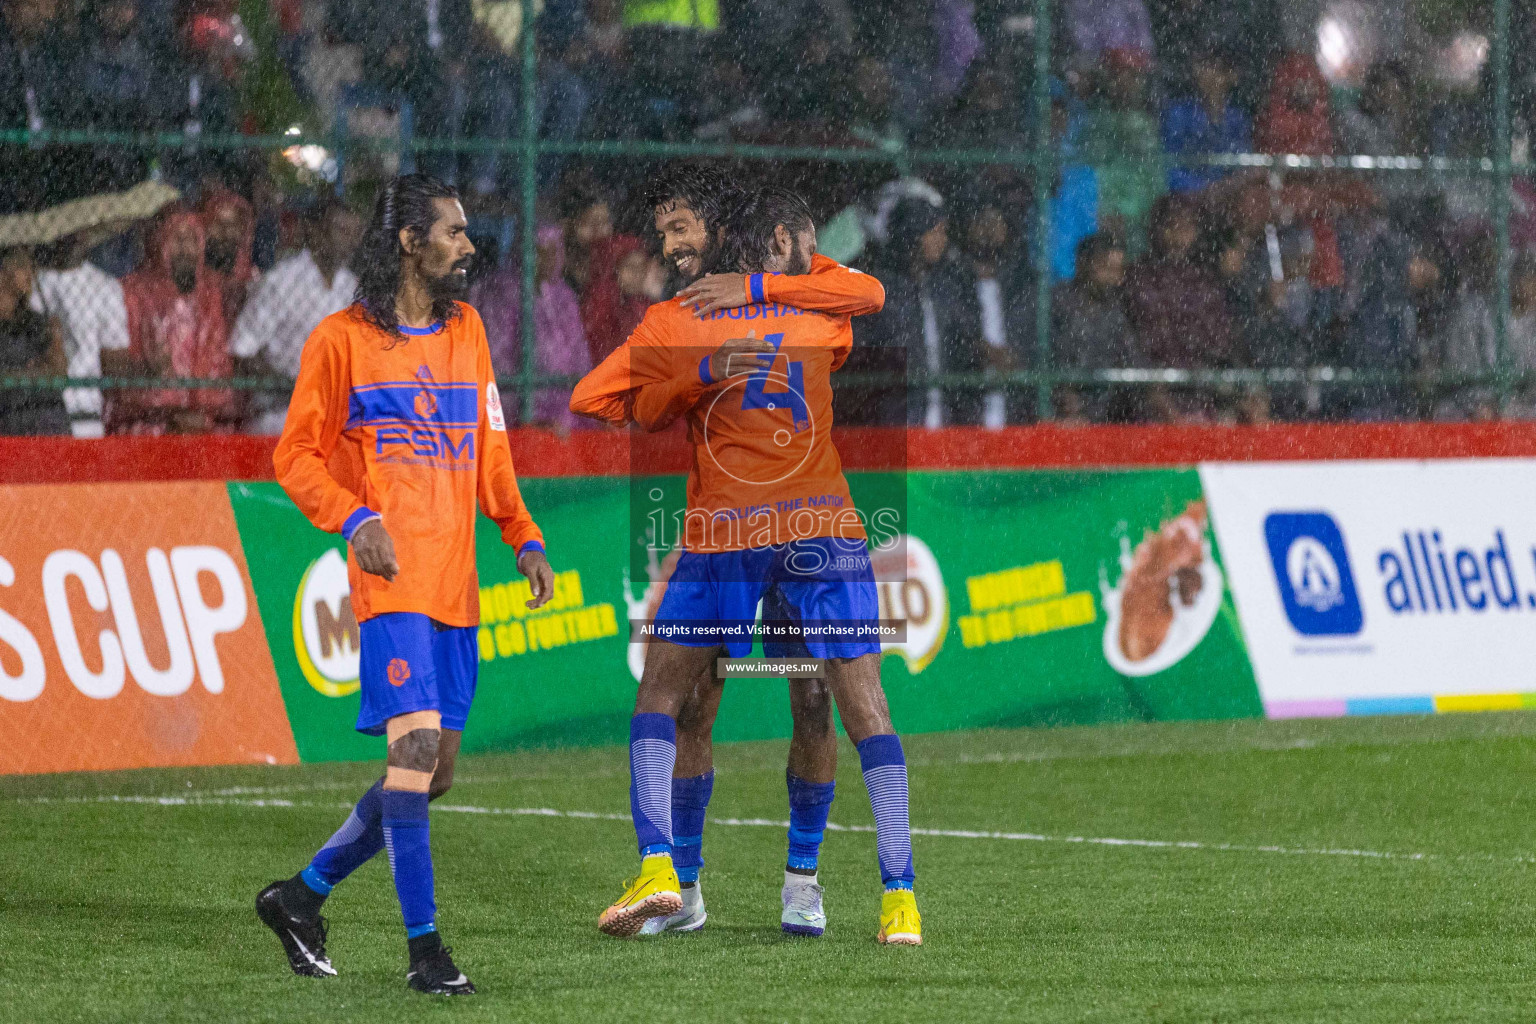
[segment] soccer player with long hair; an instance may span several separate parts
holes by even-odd
[[[726,217],[748,194],[722,171],[704,164],[684,162],[668,166],[647,182],[642,200],[650,213],[663,256],[681,290],[678,302],[699,317],[722,316],[761,299],[848,317],[877,311],[884,305],[884,290],[875,278],[856,274],[821,254],[809,253],[809,268],[792,275],[745,275],[721,252]],[[781,927],[792,934],[819,935],[825,928],[825,917],[817,872],[820,845],[835,790],[836,741],[830,692],[820,679],[789,680],[792,732],[786,776],[791,816],[791,834],[782,899]],[[708,919],[699,879],[703,866],[703,836],[706,813],[713,789],[712,728],[723,692],[723,684],[708,667],[688,686],[688,696],[676,719],[676,757],[672,787],[672,826],[682,905],[676,912],[651,918],[641,928],[642,935],[697,931]]]
[[[725,305],[702,319],[691,314],[698,292],[652,307],[634,335],[575,388],[571,409],[613,423],[659,430],[686,416],[694,451],[679,560],[658,610],[631,724],[631,805],[642,862],[640,874],[599,918],[601,931],[631,936],[655,919],[671,921],[691,913],[678,865],[697,871],[699,838],[704,816],[702,800],[678,807],[690,780],[674,777],[683,747],[682,722],[703,735],[688,742],[706,751],[719,691],[701,697],[699,684],[722,652],[739,658],[750,651],[755,610],[761,600],[764,619],[806,628],[802,638],[764,644],[768,656],[827,658],[827,685],[861,758],[876,817],[881,873],[885,886],[878,939],[885,944],[919,944],[922,931],[914,897],[905,763],[879,682],[878,604],[862,521],[855,512],[831,437],[831,376],[852,348],[848,313],[807,314],[786,292],[833,294],[848,308],[879,283],[815,255],[815,227],[803,199],[785,189],[769,188],[741,200],[719,236],[686,241],[675,202],[655,202],[656,227],[679,272],[708,265],[706,249],[724,244],[743,283],[720,290]],[[827,721],[810,758],[792,743],[789,779],[791,823],[781,925],[789,933],[820,935],[826,925],[815,865],[831,799],[836,737]],[[765,336],[741,338],[742,320],[755,320]],[[832,639],[817,627],[854,628],[850,639]]]
[[[336,885],[382,849],[386,849],[406,931],[409,988],[436,994],[469,994],[476,991],[438,937],[427,803],[448,791],[477,680],[478,587],[475,566],[476,507],[498,524],[531,588],[530,609],[544,605],[553,594],[553,573],[543,552],[542,536],[519,494],[483,324],[475,310],[463,301],[473,247],[456,190],[429,176],[416,174],[391,179],[380,194],[362,244],[358,290],[353,306],[322,321],[304,345],[301,367],[274,460],[278,481],[311,523],[348,541],[351,599],[361,637],[359,732],[388,737],[385,775],[364,794],[340,828],[298,874],[262,889],[255,902],[260,919],[279,937],[294,973],[311,977],[337,974],[325,950],[327,923],[319,910]]]

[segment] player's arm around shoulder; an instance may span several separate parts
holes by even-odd
[[[810,273],[798,279],[802,281],[806,279],[826,295],[825,306],[817,306],[818,310],[855,316],[877,313],[883,308],[886,296],[883,284],[871,274],[849,267],[819,253],[812,257]],[[773,288],[794,287],[797,279],[780,277],[774,280]],[[788,302],[785,298],[777,297],[773,301]]]
[[[656,304],[650,307],[642,321],[624,342],[578,382],[569,401],[570,411],[616,426],[626,426],[635,421],[634,411],[635,397],[641,388],[668,378],[665,340],[669,335],[668,321],[678,316],[676,302]]]
[[[755,273],[751,274],[731,273],[706,275],[680,292],[679,301],[700,319],[717,311],[754,304],[773,303],[832,315],[857,316],[880,312],[886,299],[883,285],[872,276],[845,266],[820,254],[812,257],[810,269],[806,274]]]
[[[702,400],[705,394],[731,377],[767,369],[775,349],[766,339],[758,339],[750,329],[746,338],[731,338],[717,348],[701,331],[699,323],[677,302],[664,313],[647,344],[636,345],[631,356],[631,380],[644,382],[634,390],[631,411],[633,422],[648,432],[665,430]]]
[[[477,428],[477,492],[480,509],[499,526],[504,541],[516,550],[518,570],[529,580],[533,597],[527,604],[530,609],[539,608],[553,596],[553,572],[545,553],[543,535],[524,503],[517,481],[509,444],[506,417],[497,386],[484,333],[482,328],[478,333],[478,357],[481,401]]]
[[[577,382],[567,405],[573,413],[602,421],[612,426],[626,426],[631,420],[629,375],[630,341],[626,340]]]

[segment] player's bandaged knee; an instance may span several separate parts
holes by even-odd
[[[388,744],[387,765],[392,768],[429,773],[435,770],[438,757],[439,729],[419,728],[408,732]]]

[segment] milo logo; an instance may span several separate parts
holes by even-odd
[[[883,644],[883,654],[901,654],[910,673],[919,673],[931,663],[941,649],[949,624],[948,597],[939,565],[930,548],[917,537],[909,534],[897,537],[893,543],[871,550],[871,562],[879,598],[881,620],[906,620],[905,642]]]
[[[928,666],[938,654],[949,626],[948,596],[937,560],[926,543],[911,535],[899,535],[870,552],[871,567],[876,580],[880,620],[906,620],[906,641],[883,644],[882,654],[901,654],[909,672],[916,674]],[[681,552],[675,549],[663,559],[650,547],[645,586],[637,597],[626,569],[623,579],[623,590],[633,628],[627,654],[628,665],[635,680],[642,678],[648,642],[640,634],[640,625],[652,622]]]
[[[293,636],[297,661],[305,678],[314,689],[327,697],[343,697],[359,691],[360,631],[350,600],[350,589],[346,561],[335,548],[326,551],[307,568],[298,586],[293,613]]]

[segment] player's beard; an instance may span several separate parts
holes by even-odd
[[[434,301],[463,299],[469,291],[468,271],[472,258],[467,257],[454,264],[448,273],[440,277],[430,278],[427,283],[429,293]]]
[[[794,238],[792,242],[792,249],[787,262],[787,273],[792,276],[810,273],[812,257],[815,250],[808,252],[802,248],[798,238]]]
[[[670,275],[675,286],[674,290],[691,284],[706,275],[716,271],[721,252],[721,248],[718,242],[708,242],[702,252],[690,246],[681,247],[673,252],[667,261]],[[690,258],[694,258],[699,271],[693,275],[686,274],[679,268],[679,263],[686,261]]]

